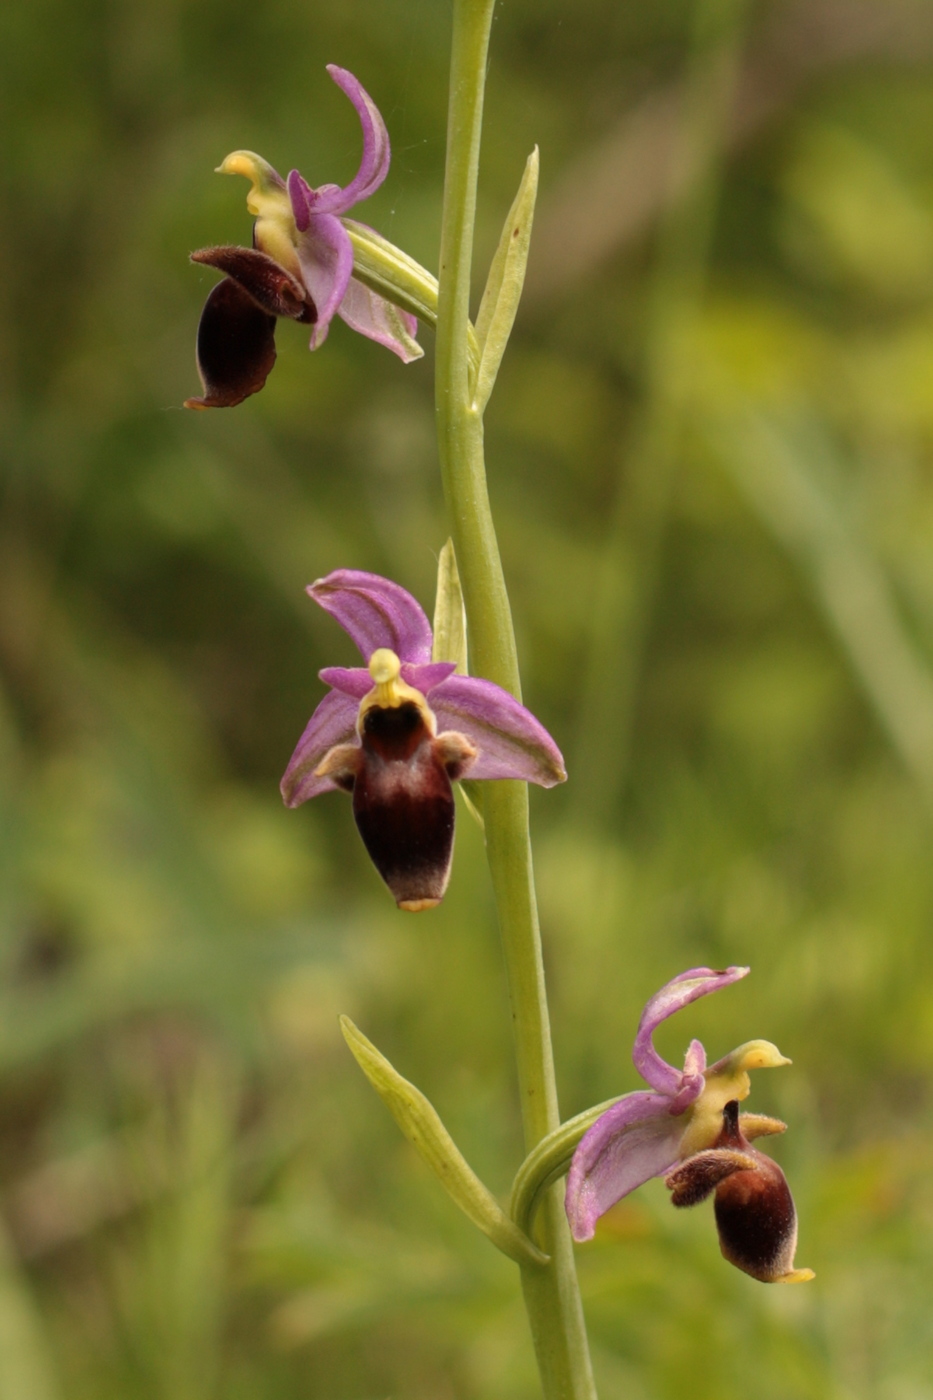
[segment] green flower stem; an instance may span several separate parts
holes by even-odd
[[[473,408],[468,346],[470,278],[486,60],[494,0],[455,0],[454,6],[447,158],[441,238],[436,364],[436,407],[441,465],[468,620],[471,670],[520,696],[520,680],[512,620],[486,486],[482,414]],[[560,1126],[532,867],[526,785],[515,782],[487,784],[484,800],[486,842],[499,919],[512,1012],[524,1131],[528,1150]],[[523,1288],[545,1400],[596,1400],[570,1238],[559,1189],[550,1191],[541,1205],[541,1243],[552,1259],[547,1267],[522,1266]]]

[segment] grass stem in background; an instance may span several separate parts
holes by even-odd
[[[644,349],[645,403],[630,450],[623,455],[608,531],[597,568],[578,735],[573,757],[577,814],[601,828],[615,815],[627,781],[638,680],[660,571],[664,537],[684,425],[684,412],[689,385],[692,330],[702,299],[719,194],[724,144],[729,122],[744,28],[745,0],[698,0],[694,21],[693,50],[685,88],[678,162],[689,170],[699,172],[687,197],[666,215],[660,227]],[[670,178],[681,181],[676,166]]]

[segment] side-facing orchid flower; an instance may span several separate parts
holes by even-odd
[[[390,166],[390,140],[380,112],[356,78],[346,70],[329,64],[329,75],[350,99],[359,114],[363,133],[363,156],[356,177],[344,188],[329,183],[313,189],[295,169],[285,181],[264,158],[245,150],[227,155],[218,172],[243,175],[252,181],[246,209],[255,216],[252,248],[219,245],[192,252],[191,261],[212,266],[227,274],[208,296],[198,328],[197,358],[204,394],[186,401],[189,408],[231,407],[262,388],[276,358],[274,335],[276,318],[287,317],[312,326],[310,349],[319,348],[336,313],[354,329],[394,351],[406,364],[424,354],[416,341],[417,321],[353,277],[353,252],[350,236],[339,218],[381,186]]]
[[[665,1062],[654,1048],[652,1037],[656,1028],[675,1011],[746,976],[749,968],[733,967],[720,971],[698,967],[674,978],[646,1003],[633,1046],[633,1064],[651,1089],[626,1094],[597,1120],[578,1144],[568,1176],[566,1206],[574,1238],[579,1242],[592,1238],[597,1220],[615,1203],[652,1177],[664,1175],[675,1206],[693,1205],[715,1192],[715,1211],[722,1253],[729,1262],[763,1282],[804,1282],[814,1277],[811,1270],[793,1268],[798,1226],[793,1200],[780,1166],[750,1145],[750,1139],[785,1131],[785,1124],[763,1115],[741,1114],[737,1105],[750,1093],[749,1070],[790,1064],[771,1042],[759,1040],[747,1042],[707,1069],[705,1049],[697,1039],[690,1042],[682,1072]]]
[[[289,808],[336,787],[352,793],[355,820],[368,853],[401,908],[417,912],[438,905],[447,887],[452,854],[455,808],[451,782],[469,773],[470,779],[522,779],[548,788],[566,779],[562,757],[553,739],[529,711],[499,686],[480,678],[456,674],[455,662],[432,661],[432,628],[418,602],[398,584],[372,573],[340,569],[307,587],[312,599],[333,615],[361,651],[365,668],[325,668],[319,677],[332,688],[318,705],[292,756],[280,787]]]

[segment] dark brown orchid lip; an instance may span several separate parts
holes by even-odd
[[[276,260],[258,248],[247,248],[235,245],[220,245],[197,250],[190,255],[191,261],[216,268],[234,280],[267,313],[277,317],[284,317],[311,324],[317,321],[317,310],[303,284]]]
[[[356,822],[369,855],[400,907],[413,912],[435,906],[442,898],[448,883],[453,847],[455,807],[450,778],[420,708],[412,701],[390,708],[370,707],[363,716],[359,765],[353,786],[353,808]]]
[[[754,1170],[738,1170],[720,1182],[716,1189],[714,1208],[722,1253],[727,1260],[760,1281],[771,1282],[792,1272],[797,1235],[796,1209],[784,1173],[776,1162],[750,1145],[739,1128],[737,1101],[730,1101],[724,1108],[724,1126],[719,1145],[748,1154],[755,1162]]]
[[[452,855],[455,811],[451,779],[463,772],[476,757],[476,750],[465,736],[451,731],[434,737],[432,715],[420,697],[390,705],[368,703],[359,722],[361,744],[339,744],[330,750],[315,772],[353,794],[354,815],[367,852],[401,908],[414,913],[435,906],[442,898],[448,882]]]
[[[184,406],[197,409],[235,406],[262,388],[277,358],[274,337],[276,318],[285,317],[304,323],[315,323],[318,311],[302,283],[280,264],[260,250],[222,244],[193,252],[190,259],[228,274],[208,295],[200,319],[197,341],[197,363],[204,391],[203,396],[186,399]]]
[[[185,407],[199,409],[234,406],[262,388],[276,360],[274,336],[276,318],[264,310],[229,276],[213,288],[205,303],[199,325],[197,343],[197,360],[204,391],[203,396],[185,400]]]
[[[794,1270],[794,1259],[797,1237],[797,1220],[793,1199],[783,1172],[776,1162],[750,1145],[740,1128],[738,1100],[732,1100],[724,1106],[722,1132],[713,1147],[690,1156],[665,1178],[675,1206],[693,1206],[715,1191],[714,1209],[722,1255],[732,1264],[762,1282],[795,1281],[813,1277],[809,1270]]]

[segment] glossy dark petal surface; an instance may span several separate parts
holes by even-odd
[[[206,301],[199,324],[197,340],[197,361],[203,387],[203,397],[187,399],[184,406],[197,409],[235,406],[263,387],[276,359],[274,335],[276,317],[264,311],[236,281],[226,278],[213,288]]]
[[[437,755],[419,709],[410,703],[391,709],[370,709],[363,722],[363,757],[353,790],[353,810],[357,825],[369,855],[400,907],[427,907],[442,899],[448,881],[453,845],[455,808],[450,779]]]

